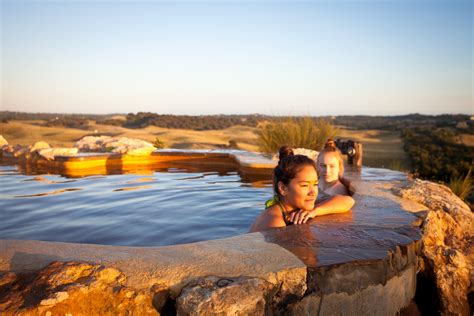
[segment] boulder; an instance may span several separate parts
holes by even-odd
[[[70,314],[91,315],[106,314],[111,315],[120,314],[159,315],[158,311],[153,306],[158,287],[153,287],[149,290],[136,291],[125,286],[125,277],[118,269],[78,262],[54,262],[35,273],[7,273],[0,278],[0,311],[13,314],[64,315]]]
[[[51,146],[47,143],[42,141],[38,141],[40,142],[36,142],[30,149],[30,152],[33,152],[38,151],[42,149],[51,148]]]
[[[293,151],[295,155],[304,155],[310,158],[315,161],[317,158],[320,152],[309,149],[303,148],[294,148]],[[279,159],[279,154],[275,154],[272,158],[272,160],[274,160],[278,161]]]
[[[30,146],[15,145],[13,148],[13,156],[17,158],[24,159],[25,159],[29,158],[30,150]]]
[[[56,156],[76,156],[78,152],[78,148],[43,148],[45,149],[40,149],[36,151],[40,156],[48,160],[54,160]]]
[[[274,291],[274,285],[259,278],[225,278],[221,279],[217,277],[212,276],[200,280],[196,283],[184,288],[177,300],[177,315],[184,315],[265,315],[265,311],[267,303],[267,296]]]
[[[103,152],[104,147],[103,144],[107,141],[111,139],[111,137],[107,136],[86,136],[81,139],[73,146],[76,147],[82,152]]]
[[[33,161],[40,157],[44,158],[48,160],[54,160],[56,156],[76,156],[78,152],[78,148],[51,148],[50,145],[45,142],[39,141],[41,142],[37,142],[32,146],[27,146],[17,145],[13,146],[9,145],[5,145],[1,147],[1,151],[2,157],[11,158],[15,158],[28,161]]]
[[[446,186],[428,181],[417,179],[413,181],[410,181],[400,188],[394,188],[394,193],[406,199],[412,200],[424,205],[431,210],[441,210],[451,215],[455,220],[462,227],[464,232],[468,233],[474,231],[474,216],[468,205],[465,203],[458,197]]]
[[[151,144],[143,140],[120,137],[98,136],[100,137],[90,136],[86,136],[77,142],[75,145],[79,150],[81,152],[109,152],[121,154],[125,154],[135,156],[146,156],[151,154],[156,148]]]
[[[441,314],[469,315],[468,293],[474,289],[474,238],[474,216],[469,207],[448,188],[442,185],[417,179],[392,190],[397,194],[404,198],[413,200],[426,206],[430,210],[424,220],[422,227],[423,234],[422,238],[423,246],[422,251],[423,261],[421,273],[427,275],[426,279],[434,279],[439,297]]]
[[[4,145],[0,147],[0,156],[3,157],[13,157],[14,147],[11,145]]]
[[[6,139],[1,135],[0,136],[0,147],[5,146],[3,145],[8,145],[8,143]]]
[[[11,158],[26,159],[30,157],[30,148],[29,146],[15,145],[10,145],[6,144],[0,147],[1,155],[2,157]]]

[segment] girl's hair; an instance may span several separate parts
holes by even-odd
[[[325,144],[324,147],[319,153],[317,160],[316,160],[318,164],[320,159],[324,154],[329,153],[333,153],[336,157],[338,161],[339,167],[339,175],[340,179],[343,176],[344,172],[344,166],[342,154],[336,146],[334,140],[330,139],[328,139]]]
[[[295,155],[292,148],[288,146],[282,146],[279,151],[279,160],[278,165],[274,168],[273,184],[274,192],[280,197],[280,193],[278,187],[278,182],[282,182],[283,184],[288,185],[291,180],[296,177],[299,171],[305,166],[312,166],[317,171],[316,165],[314,161],[308,157],[304,155]]]

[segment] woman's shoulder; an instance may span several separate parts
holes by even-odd
[[[276,217],[281,218],[283,217],[280,206],[277,204],[275,204],[265,209],[261,214],[261,216],[266,216],[272,218]]]
[[[283,215],[278,205],[274,205],[267,208],[259,215],[250,229],[250,232],[253,232],[265,230],[269,228],[276,227],[281,227],[286,226],[285,221],[284,223]]]

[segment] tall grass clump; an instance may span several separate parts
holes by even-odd
[[[153,142],[153,146],[158,149],[162,149],[165,148],[165,143],[157,137],[156,137],[154,141]]]
[[[453,192],[454,193],[463,200],[466,201],[466,200],[470,193],[474,188],[474,182],[472,177],[471,176],[472,169],[471,167],[465,177],[461,176],[452,177],[449,182],[448,185]]]
[[[287,118],[259,126],[258,135],[258,142],[261,151],[269,154],[277,152],[282,145],[287,145],[296,148],[304,148],[316,150],[320,151],[328,138],[334,138],[338,131],[328,120],[322,119],[316,119],[309,117],[301,118]]]

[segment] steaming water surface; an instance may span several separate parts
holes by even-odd
[[[144,175],[126,174],[69,178],[58,175],[22,175],[16,166],[0,166],[0,239],[23,239],[116,245],[143,246],[156,246],[186,243],[232,236],[246,233],[253,220],[264,209],[264,201],[272,195],[271,182],[269,178],[260,182],[261,188],[253,187],[251,183],[246,183],[237,172],[210,172],[173,168]]]

